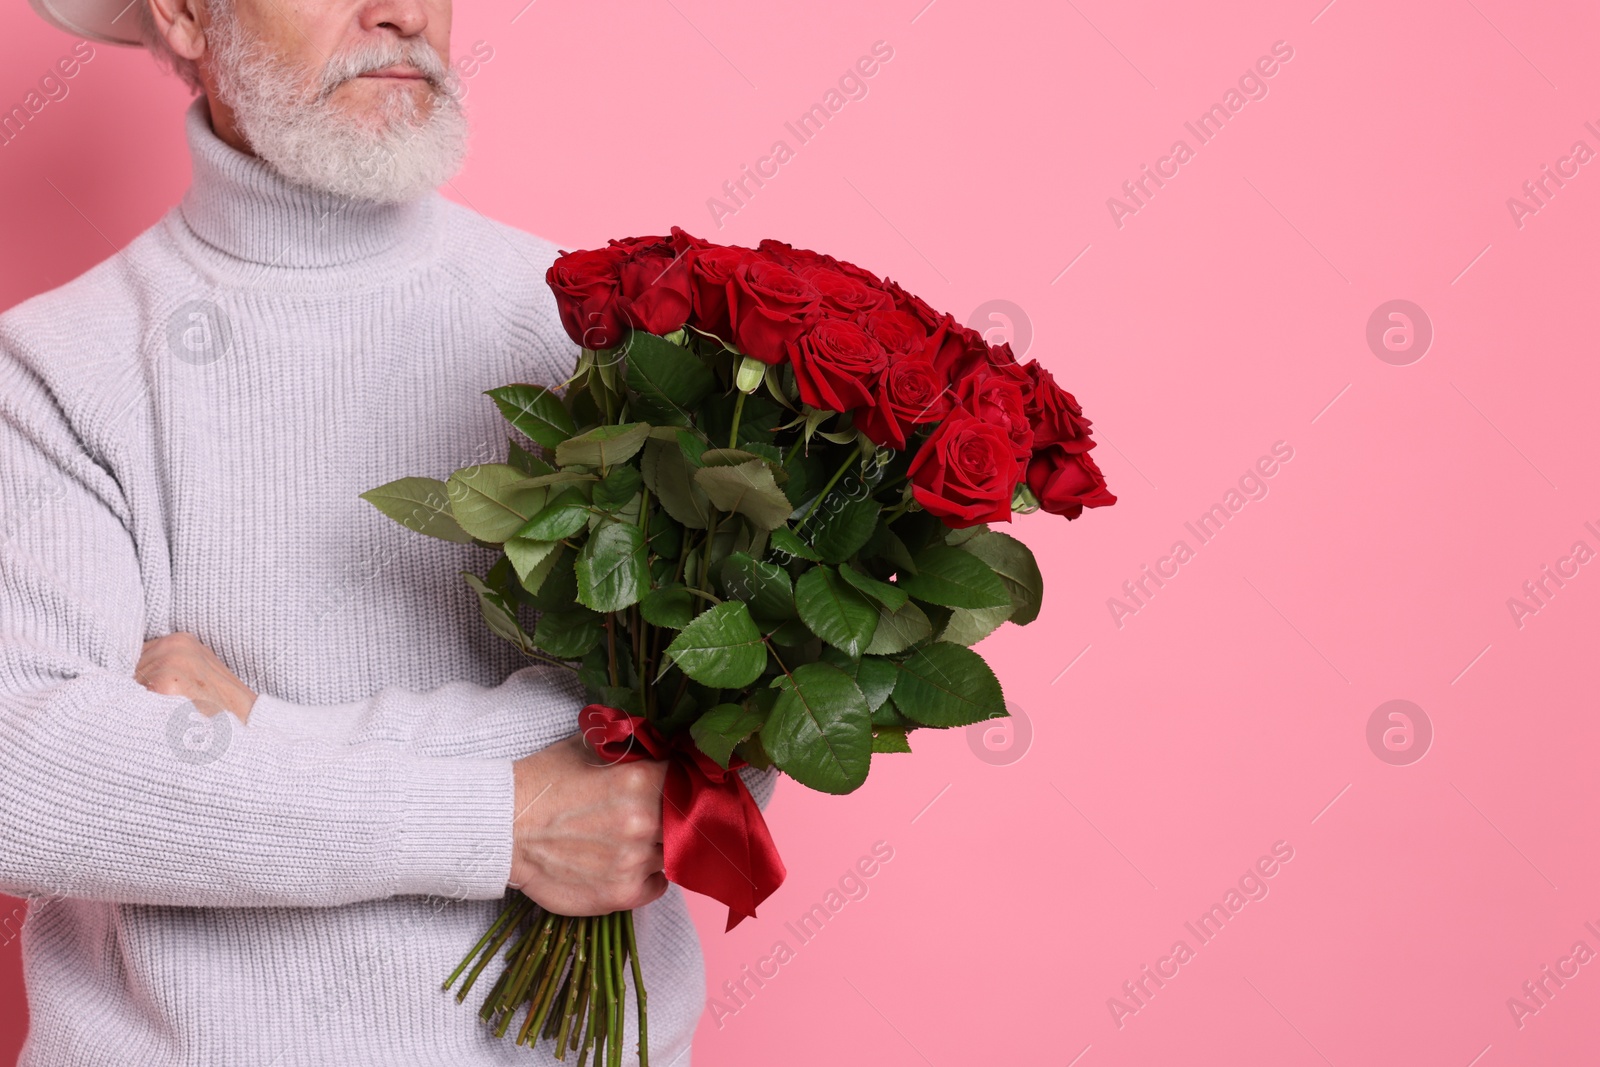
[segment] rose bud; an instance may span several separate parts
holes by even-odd
[[[1070,519],[1076,519],[1085,507],[1099,507],[1114,504],[1118,498],[1109,492],[1104,476],[1087,451],[1069,452],[1058,444],[1035,453],[1027,468],[1026,477],[1028,486],[1043,510]]]

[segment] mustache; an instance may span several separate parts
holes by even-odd
[[[417,38],[405,41],[369,42],[333,55],[329,60],[322,74],[319,96],[326,97],[346,82],[356,77],[392,66],[408,66],[416,69],[436,92],[448,92],[451,69],[431,46]]]

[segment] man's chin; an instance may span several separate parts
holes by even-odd
[[[343,83],[328,97],[328,101],[353,128],[372,133],[385,132],[407,127],[417,127],[427,123],[437,105],[436,93],[427,81],[419,79],[357,77]]]

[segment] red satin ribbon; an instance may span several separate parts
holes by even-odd
[[[647,758],[669,761],[663,796],[664,873],[671,882],[718,900],[729,907],[727,931],[756,914],[755,908],[780,886],[787,874],[758,805],[737,770],[747,763],[735,754],[727,771],[699,750],[686,730],[665,738],[648,719],[606,706],[591,703],[579,712],[578,726],[588,744],[603,759],[617,764]]]

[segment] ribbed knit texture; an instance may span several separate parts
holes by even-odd
[[[486,628],[460,571],[485,572],[495,552],[425,538],[384,517],[357,495],[387,481],[504,459],[507,427],[483,390],[515,381],[560,383],[576,357],[543,279],[556,248],[433,194],[400,206],[341,201],[297,186],[215,137],[201,97],[185,116],[194,179],[182,202],[120,252],[68,283],[0,314],[0,890],[35,897],[22,938],[31,1027],[21,1067],[550,1064],[554,1058],[491,1036],[474,1012],[488,981],[462,1006],[440,983],[497,914],[511,868],[512,761],[572,733],[583,694],[568,672],[529,663]],[[684,1067],[706,992],[698,938],[676,887],[637,914],[654,1067]],[[132,679],[144,640],[182,630],[194,633],[260,696],[245,727],[227,713],[205,720],[183,698],[153,694]],[[745,772],[762,805],[770,798],[774,775]]]

